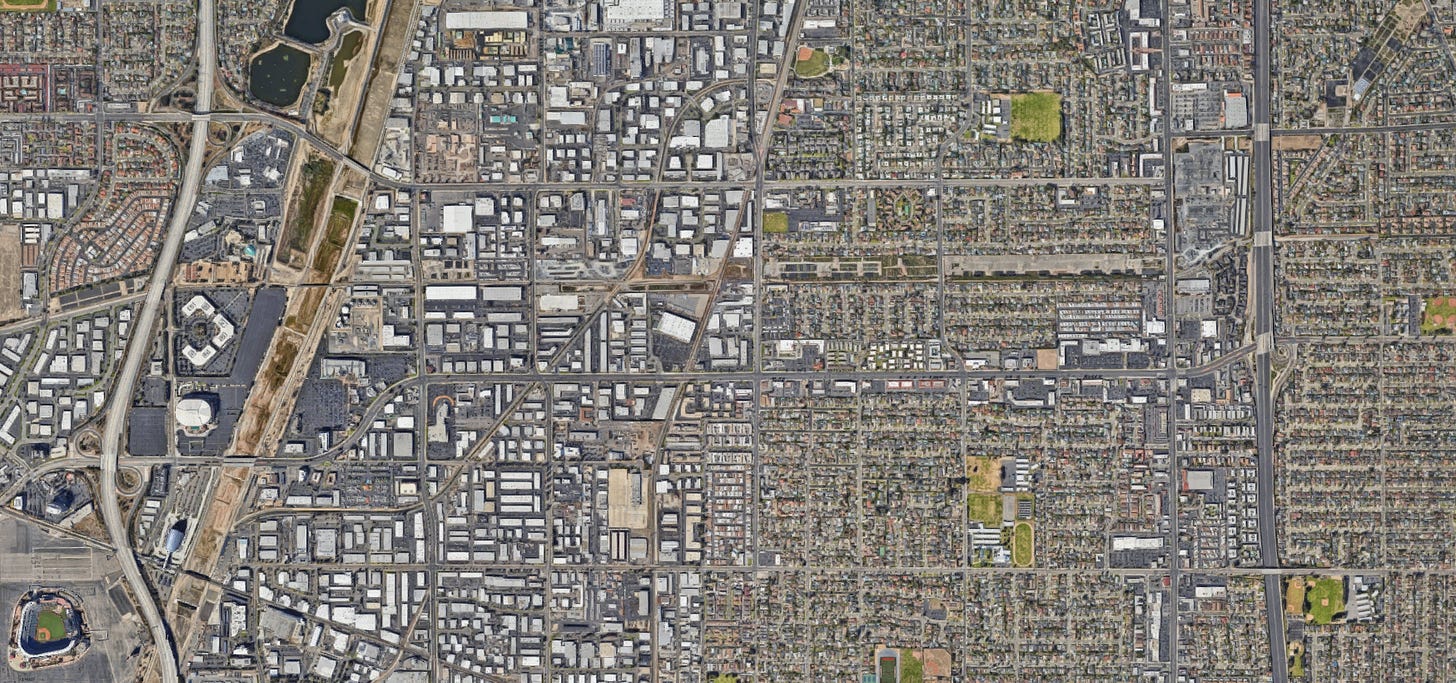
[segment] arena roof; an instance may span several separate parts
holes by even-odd
[[[213,410],[211,404],[205,399],[194,397],[189,397],[179,400],[175,410],[175,417],[179,425],[185,428],[197,429],[210,424],[213,418]]]

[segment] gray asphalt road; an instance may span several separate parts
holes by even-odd
[[[144,302],[133,325],[133,335],[112,391],[113,406],[106,418],[101,451],[101,512],[125,578],[156,646],[160,678],[165,683],[176,683],[179,679],[178,657],[169,628],[136,559],[126,522],[120,510],[117,479],[129,403],[139,372],[151,346],[151,333],[162,305],[164,292],[174,266],[200,186],[206,147],[216,58],[214,0],[199,0],[196,54],[198,70],[198,91],[190,143],[181,187],[173,205],[170,225],[154,266]]]
[[[1272,104],[1271,0],[1255,0],[1254,25],[1254,135],[1252,164],[1254,197],[1252,222],[1255,231],[1251,280],[1255,293],[1254,333],[1256,344],[1256,440],[1258,451],[1258,477],[1257,486],[1261,564],[1265,567],[1278,567],[1279,558],[1276,524],[1273,439],[1274,419],[1271,364],[1274,329],[1273,197],[1274,187],[1271,138]],[[1266,602],[1266,628],[1270,651],[1272,681],[1276,683],[1288,682],[1284,619],[1280,581],[1277,576],[1270,575],[1265,578]]]

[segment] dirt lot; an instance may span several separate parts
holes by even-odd
[[[280,328],[268,353],[269,363],[261,369],[239,421],[232,451],[236,453],[251,455],[268,455],[255,452],[274,409],[279,390],[294,365],[300,346],[299,335],[286,328]],[[294,304],[298,299],[296,290],[289,304]]]
[[[357,116],[369,73],[367,66],[368,58],[375,46],[377,35],[376,31],[364,31],[356,29],[346,35],[359,34],[363,41],[358,53],[348,60],[341,60],[342,55],[337,53],[332,57],[336,61],[343,61],[345,65],[331,64],[330,69],[343,68],[342,82],[336,87],[330,84],[333,92],[326,111],[316,119],[316,131],[324,139],[342,148],[347,144]]]
[[[243,501],[252,470],[245,467],[228,467],[223,469],[221,478],[214,490],[214,496],[202,514],[202,521],[194,547],[187,557],[173,593],[173,599],[168,608],[180,650],[185,651],[188,640],[194,631],[193,615],[209,615],[215,599],[216,589],[186,570],[206,576],[216,563],[222,548],[222,543],[229,531]],[[207,603],[210,608],[196,609]]]
[[[347,149],[354,158],[371,166],[380,140],[383,124],[388,114],[390,101],[393,95],[400,63],[414,27],[413,16],[415,2],[390,1],[371,67],[367,70],[370,75],[354,132],[353,144]]]
[[[20,238],[20,226],[14,223],[0,224],[0,321],[14,320],[24,315],[21,307]]]
[[[1274,151],[1304,151],[1318,149],[1322,143],[1321,135],[1299,135],[1297,136],[1282,136],[1272,137],[1271,146]]]

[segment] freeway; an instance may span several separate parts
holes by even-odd
[[[1252,251],[1251,302],[1254,307],[1256,441],[1258,453],[1257,482],[1257,505],[1261,566],[1268,568],[1278,568],[1279,557],[1276,527],[1274,453],[1274,419],[1271,363],[1274,346],[1274,326],[1273,201],[1274,183],[1271,134],[1272,106],[1271,0],[1254,0],[1254,129],[1252,169],[1254,243]],[[1265,579],[1266,630],[1269,644],[1271,674],[1273,683],[1287,683],[1288,667],[1281,580],[1278,574],[1266,574]]]
[[[105,420],[101,448],[101,514],[124,575],[150,633],[157,652],[157,670],[162,683],[176,683],[179,679],[178,655],[170,631],[136,558],[125,519],[121,513],[117,480],[129,404],[138,375],[151,347],[151,333],[163,303],[163,295],[178,255],[183,237],[198,194],[206,151],[216,61],[214,0],[199,0],[197,19],[197,39],[194,58],[197,63],[197,92],[190,143],[182,184],[172,208],[171,222],[151,274],[145,300],[133,325],[134,332],[112,391],[112,407]]]

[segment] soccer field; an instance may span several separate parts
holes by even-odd
[[[1012,95],[1011,132],[1013,139],[1031,142],[1052,142],[1061,138],[1061,97],[1055,93],[1047,92]]]

